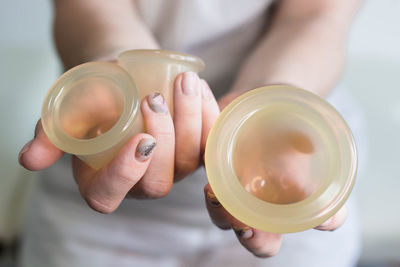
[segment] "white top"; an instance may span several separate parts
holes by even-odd
[[[207,181],[203,167],[173,187],[171,193],[165,198],[157,200],[125,200],[115,213],[108,215],[102,215],[91,210],[80,196],[72,175],[68,155],[55,165],[42,172],[41,186],[32,207],[21,256],[21,266],[220,266],[351,266],[357,258],[359,250],[359,235],[352,202],[350,204],[349,220],[342,228],[332,233],[325,233],[313,230],[295,234],[285,235],[281,251],[276,257],[266,260],[258,260],[241,247],[232,231],[221,231],[210,222],[204,203],[203,188]],[[208,80],[216,95],[220,95],[228,89],[241,62],[254,45],[264,30],[267,22],[267,9],[272,2],[268,0],[139,0],[139,9],[144,21],[150,28],[163,49],[176,50],[193,54],[203,58],[206,64],[206,71],[200,75]],[[353,125],[351,103],[343,104],[344,95],[337,93],[331,96],[336,106]]]
[[[139,0],[138,4],[142,18],[152,31],[161,48],[189,53],[201,57],[206,64],[206,70],[200,75],[208,81],[217,96],[221,95],[223,91],[228,90],[234,76],[240,66],[241,61],[252,48],[267,26],[268,8],[273,0],[172,0]]]

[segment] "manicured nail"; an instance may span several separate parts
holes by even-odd
[[[166,113],[167,111],[167,106],[163,96],[159,93],[153,93],[148,96],[148,102],[150,107],[154,112],[159,113]]]
[[[145,138],[141,140],[137,148],[136,153],[136,158],[141,161],[146,161],[150,156],[154,150],[156,143],[154,139],[149,138]]]
[[[248,239],[252,237],[253,235],[253,230],[249,227],[243,227],[239,228],[233,227],[234,232],[235,232],[238,237],[244,239]]]
[[[207,100],[211,99],[213,95],[210,89],[210,88],[205,80],[201,79],[200,82],[201,82],[201,86],[202,98],[206,100]]]
[[[182,91],[184,95],[198,95],[199,85],[199,80],[198,75],[194,72],[187,72],[183,74],[183,77],[181,83]]]
[[[23,155],[25,153],[29,150],[32,144],[33,140],[30,141],[26,144],[24,146],[19,153],[18,158],[19,162],[20,162]]]
[[[221,205],[219,201],[218,201],[216,197],[212,192],[208,191],[207,194],[207,199],[210,205],[214,207],[219,207]]]

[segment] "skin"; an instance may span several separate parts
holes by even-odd
[[[73,159],[74,176],[83,197],[93,209],[103,213],[109,213],[115,210],[127,195],[139,198],[157,198],[165,196],[171,189],[174,179],[179,180],[196,169],[201,162],[208,133],[219,112],[224,107],[239,95],[250,89],[269,84],[288,84],[307,89],[324,97],[337,81],[342,70],[347,32],[353,17],[360,5],[361,0],[279,0],[274,7],[270,25],[256,47],[245,60],[230,92],[221,98],[217,103],[206,82],[193,73],[179,74],[174,85],[174,105],[175,113],[173,119],[165,106],[165,112],[156,112],[150,107],[149,98],[145,98],[141,106],[148,133],[134,135],[111,163],[98,171],[94,171],[77,158]],[[59,55],[67,69],[84,62],[96,60],[114,61],[119,52],[130,49],[160,48],[149,29],[145,26],[136,10],[135,2],[130,0],[119,0],[117,5],[115,1],[103,0],[54,0],[55,12],[54,33]],[[240,243],[257,257],[269,257],[278,253],[282,240],[282,235],[263,232],[245,225],[230,215],[219,203],[208,184],[204,189],[206,204],[211,220],[221,229],[234,229]],[[39,120],[35,132],[35,138],[21,150],[19,158],[21,165],[30,170],[43,170],[54,163],[64,154],[49,142],[42,128]],[[346,217],[347,211],[344,206],[338,213],[315,229],[332,231],[342,225]],[[145,159],[136,153],[139,144],[144,140],[154,139],[156,143],[154,150]],[[286,157],[281,167],[290,169],[291,160]]]

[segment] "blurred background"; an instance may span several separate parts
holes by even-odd
[[[367,123],[369,146],[369,159],[365,169],[359,178],[357,187],[363,235],[363,248],[360,266],[400,266],[400,166],[399,159],[400,143],[398,139],[400,132],[400,0],[368,0],[358,15],[351,31],[348,62],[343,78],[343,83],[358,101],[363,110]],[[0,150],[0,266],[12,266],[11,256],[19,235],[27,205],[35,185],[35,174],[24,170],[17,164],[17,155],[22,145],[33,137],[33,130],[40,113],[42,101],[48,89],[62,71],[52,43],[51,30],[52,7],[49,0],[2,0],[0,4],[0,115],[1,127]]]

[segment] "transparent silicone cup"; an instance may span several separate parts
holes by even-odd
[[[64,73],[54,84],[46,95],[42,108],[42,123],[45,133],[53,144],[63,151],[77,156],[94,169],[98,169],[107,164],[118,152],[131,136],[140,132],[145,132],[142,115],[139,110],[140,101],[150,93],[159,92],[167,96],[166,99],[172,111],[172,90],[173,82],[179,73],[187,71],[200,71],[204,69],[204,64],[202,60],[196,57],[175,52],[162,50],[133,50],[122,53],[119,58],[119,65],[105,62],[91,62],[80,65]]]
[[[216,196],[221,203],[235,218],[252,227],[269,232],[280,233],[298,232],[318,226],[337,212],[349,196],[355,181],[357,165],[357,155],[355,143],[351,132],[344,120],[340,115],[329,103],[317,96],[307,91],[293,87],[276,85],[264,87],[252,90],[234,100],[221,113],[211,130],[208,138],[205,155],[205,164],[209,182]],[[323,171],[326,175],[311,194],[303,199],[290,203],[281,204],[273,203],[263,200],[250,193],[242,184],[237,174],[234,162],[241,162],[234,159],[241,156],[243,161],[251,154],[235,155],[235,149],[241,146],[245,146],[254,137],[251,132],[245,132],[246,128],[251,126],[248,122],[252,120],[255,129],[263,124],[264,114],[276,114],[268,113],[269,109],[288,114],[292,119],[288,125],[301,128],[307,124],[308,133],[320,136],[323,144],[323,157],[318,156],[318,164],[324,167]],[[240,137],[240,132],[249,135],[249,139]],[[276,127],[279,127],[279,120],[272,121]],[[302,117],[302,111],[307,115]]]
[[[158,92],[162,94],[168,105],[171,115],[173,115],[173,94],[172,90],[174,81],[177,75],[184,72],[191,71],[198,73],[204,70],[205,64],[200,58],[186,54],[164,50],[130,50],[120,54],[118,58],[118,64],[128,71],[131,76],[138,86],[141,100],[146,96],[152,93]],[[138,118],[135,124],[136,133],[144,130],[144,129],[141,111],[139,110]]]
[[[80,65],[66,72],[58,79],[50,89],[45,98],[42,108],[42,114],[41,119],[44,131],[52,143],[60,149],[65,152],[76,155],[81,159],[94,168],[97,169],[112,158],[131,135],[133,126],[139,105],[139,94],[135,84],[127,72],[113,63],[106,63],[92,62]],[[110,86],[110,95],[119,94],[123,96],[122,106],[123,110],[118,120],[108,131],[94,138],[79,138],[67,133],[60,117],[60,110],[63,109],[66,97],[75,96],[79,99],[80,88],[79,84],[87,79],[95,79],[97,78],[101,81],[106,81],[115,86]],[[71,111],[77,110],[72,102],[71,107]],[[77,109],[83,110],[86,107],[83,105]],[[71,129],[76,128],[72,124]]]

